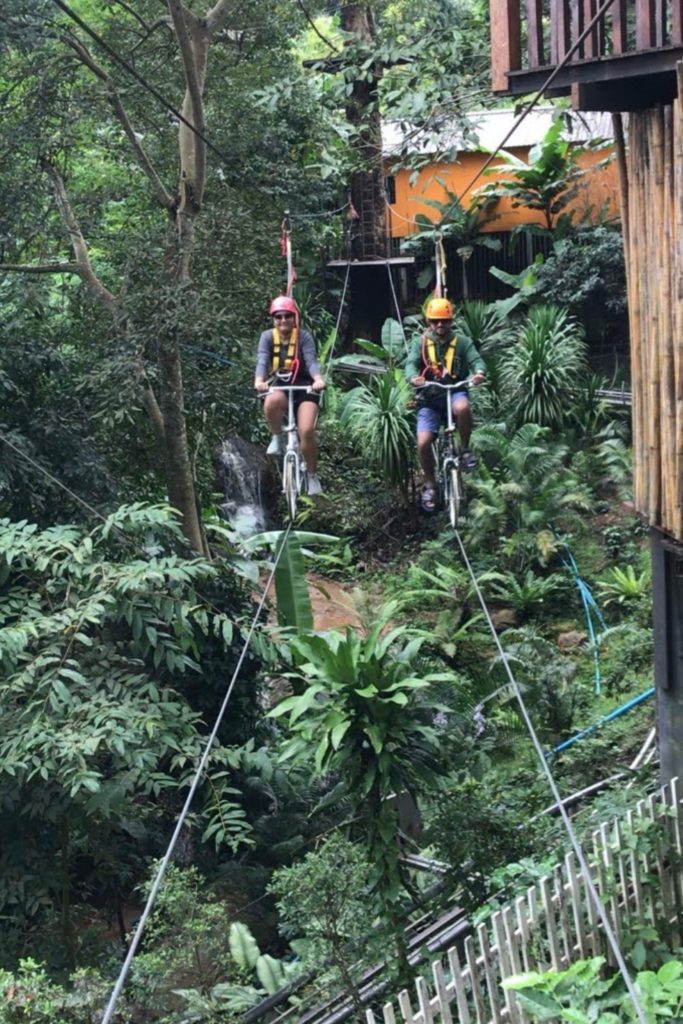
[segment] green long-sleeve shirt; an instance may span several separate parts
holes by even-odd
[[[486,363],[471,340],[467,338],[459,337],[456,346],[453,377],[444,376],[443,383],[449,383],[454,381],[461,380],[478,372],[486,373]],[[426,368],[422,357],[423,340],[424,334],[413,341],[408,356],[405,369],[406,378],[410,381],[415,377],[421,375]],[[442,343],[431,331],[426,331],[426,336],[433,339],[438,360],[441,364],[453,335],[450,331]]]

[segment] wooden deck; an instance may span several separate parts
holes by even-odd
[[[571,94],[574,106],[584,110],[630,111],[672,101],[676,93],[676,61],[683,59],[683,0],[613,0],[581,43],[574,49],[576,43],[604,4],[594,0],[550,0],[550,15],[544,14],[548,0],[490,0],[493,91],[510,95],[522,95],[537,91],[557,67],[571,54],[553,82],[549,95]]]

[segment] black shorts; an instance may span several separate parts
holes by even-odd
[[[294,392],[294,407],[296,411],[302,403],[310,402],[318,406],[320,405],[320,392],[310,391],[312,392]]]
[[[308,392],[302,391],[295,391],[293,396],[294,402],[294,409],[297,410],[302,403],[306,402],[310,402],[318,406],[320,405],[321,396],[321,392],[312,390]],[[256,396],[262,401],[267,397],[265,393],[261,393]],[[277,389],[277,383],[273,381],[272,386]],[[306,386],[304,384],[298,385],[296,386]]]

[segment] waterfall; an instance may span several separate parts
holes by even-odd
[[[276,482],[274,468],[263,449],[237,436],[227,438],[215,452],[215,462],[219,486],[225,499],[220,506],[221,512],[239,534],[249,536],[270,527],[271,512],[274,507],[276,498]]]

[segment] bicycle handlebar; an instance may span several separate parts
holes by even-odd
[[[271,384],[265,392],[259,392],[262,394],[268,394],[275,390],[290,391],[303,391],[311,393],[319,393],[324,389],[316,389],[309,385]]]
[[[410,384],[416,390],[420,390],[424,388],[437,387],[448,391],[472,385],[473,377],[469,377],[461,381],[458,381],[452,384],[444,384],[436,380],[426,380],[422,385]]]

